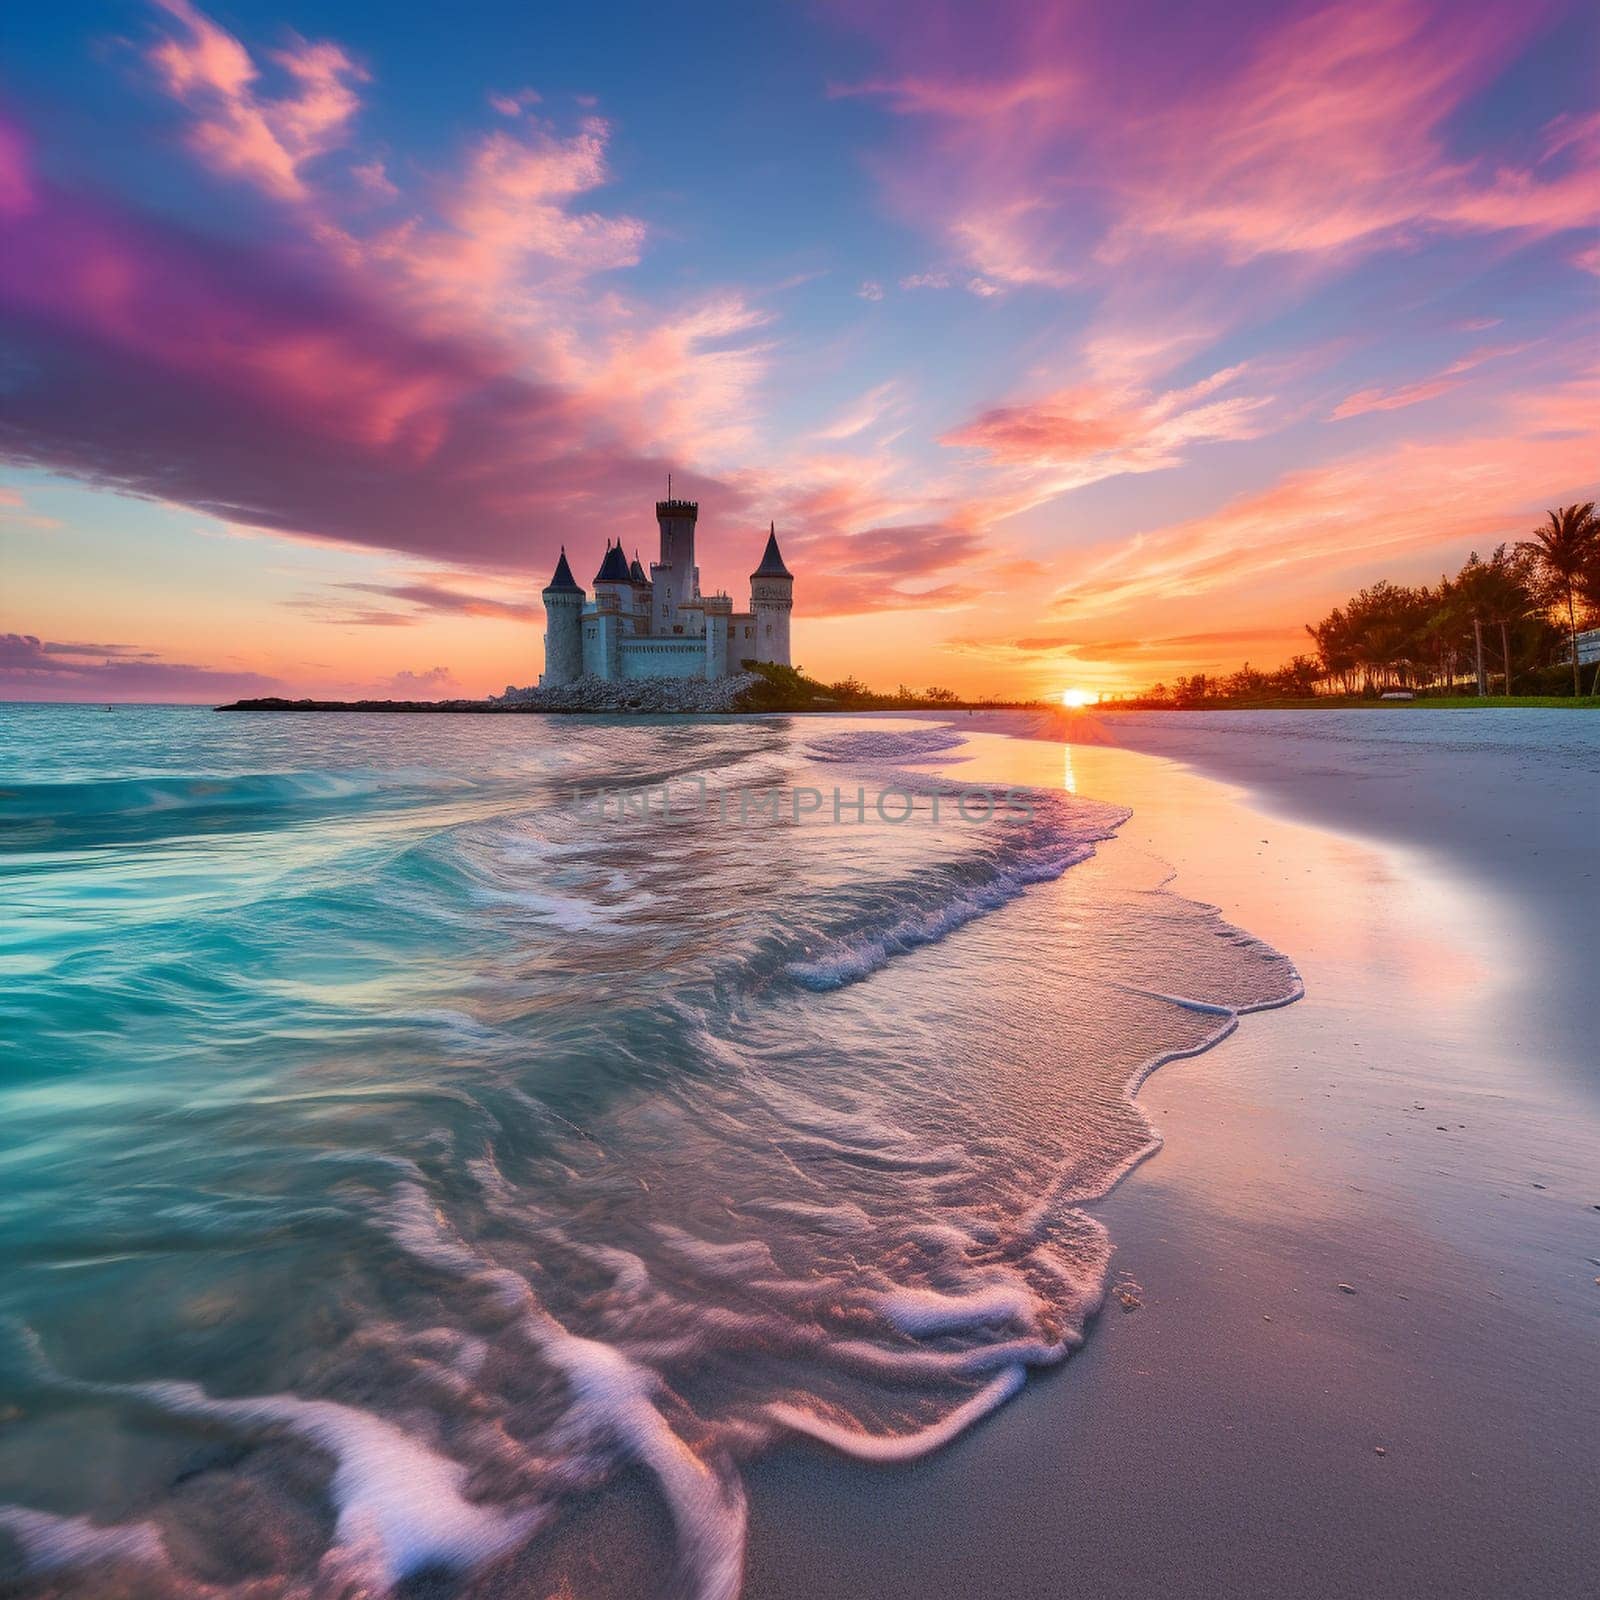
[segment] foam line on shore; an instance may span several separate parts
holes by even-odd
[[[874,1435],[845,1427],[784,1401],[772,1403],[765,1409],[768,1416],[791,1431],[813,1438],[859,1460],[883,1463],[908,1462],[941,1448],[1010,1399],[1021,1388],[1026,1376],[1024,1366],[1007,1366],[971,1398],[952,1410],[942,1420],[913,1433],[902,1435]]]

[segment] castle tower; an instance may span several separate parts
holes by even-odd
[[[616,611],[631,618],[633,611],[633,592],[629,566],[620,542],[612,543],[608,541],[605,557],[594,579],[595,607],[598,612]]]
[[[698,511],[697,502],[675,499],[656,502],[660,542],[660,560],[652,565],[650,577],[653,585],[654,632],[664,634],[682,631],[687,620],[680,612],[680,607],[699,598],[699,575],[695,560],[695,536]]]
[[[581,616],[585,601],[584,593],[575,582],[563,547],[553,578],[541,593],[546,619],[545,640],[545,667],[539,681],[541,687],[552,687],[569,683],[582,674]]]
[[[636,549],[629,571],[632,593],[633,632],[637,635],[649,635],[653,630],[653,590],[651,582],[642,565]]]
[[[790,617],[793,601],[793,576],[785,565],[777,542],[774,524],[769,526],[769,536],[761,562],[751,576],[751,609],[755,616],[756,633],[754,657],[758,662],[791,665],[790,642]]]

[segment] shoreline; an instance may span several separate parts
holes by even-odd
[[[786,1449],[752,1468],[749,1596],[962,1596],[990,1586],[1026,1593],[1060,1593],[1080,1571],[1158,1593],[1493,1596],[1577,1593],[1600,1559],[1583,1487],[1600,1467],[1599,1410],[1583,1377],[1600,1323],[1599,1095],[1583,1041],[1593,1037],[1592,1009],[1570,978],[1548,994],[1553,949],[1578,913],[1597,852],[1582,836],[1580,767],[1557,767],[1497,852],[1479,850],[1482,812],[1527,781],[1513,753],[1411,752],[1386,779],[1369,773],[1356,745],[1263,777],[1246,736],[1219,729],[1202,749],[1168,730],[1164,753],[1116,746],[1156,736],[1122,727],[1076,728],[1095,743],[1056,744],[1036,720],[994,716],[988,731],[1020,737],[1081,792],[1134,807],[1116,842],[1172,864],[1177,893],[1207,902],[1293,959],[1307,990],[1298,1004],[1256,1015],[1215,1048],[1147,1075],[1137,1094],[1165,1142],[1090,1209],[1112,1232],[1112,1277],[1136,1284],[1136,1310],[1107,1301],[1083,1350],[944,1452],[887,1475],[805,1449]],[[1393,798],[1408,787],[1483,796],[1479,806],[1443,803],[1397,827]],[[1530,836],[1555,849],[1526,859]]]
[[[436,701],[353,700],[347,701],[259,697],[211,707],[217,712],[404,714],[506,714],[618,716],[669,715],[745,717],[755,715],[851,716],[868,715],[934,717],[1025,713],[1057,717],[1069,714],[1050,702],[924,704],[853,707],[830,704],[755,709],[669,708],[658,710],[614,706],[574,707],[475,699]],[[1162,708],[1091,707],[1074,715],[1167,717],[1171,716],[1368,711],[1394,713],[1423,709],[1437,711],[1600,710],[1600,696],[1514,698],[1420,697],[1412,701],[1359,701],[1331,696],[1324,701],[1247,704],[1217,704]],[[147,702],[109,702],[106,709],[114,705],[137,706]]]

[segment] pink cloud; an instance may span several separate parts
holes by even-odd
[[[1375,387],[1355,392],[1339,404],[1330,415],[1334,421],[1373,412],[1398,410],[1436,398],[1460,386],[1452,377],[1442,376],[1390,389]]]
[[[1015,558],[989,535],[993,505],[981,497],[946,496],[926,490],[903,495],[890,484],[894,462],[878,456],[851,452],[787,461],[781,473],[740,475],[737,486],[754,503],[774,510],[786,560],[803,575],[805,613],[812,617],[856,615],[879,611],[949,609],[996,591],[1018,571]],[[741,562],[734,571],[734,583],[742,583],[748,564]],[[761,536],[752,529],[752,549]]]
[[[300,201],[309,196],[302,169],[341,142],[361,105],[354,87],[368,75],[335,44],[299,40],[271,57],[290,82],[287,92],[274,97],[260,93],[258,67],[242,43],[185,0],[153,0],[177,25],[149,48],[148,58],[164,88],[194,115],[187,142],[201,160],[218,173],[248,181],[279,200]]]
[[[527,107],[540,103],[542,97],[532,88],[525,88],[513,93],[490,92],[486,97],[488,105],[500,115],[512,118],[520,117]]]
[[[391,200],[399,197],[400,191],[397,185],[389,178],[385,162],[377,157],[372,160],[352,166],[351,175],[364,190],[382,200]]]
[[[402,602],[419,613],[487,618],[520,622],[531,622],[542,615],[542,608],[531,600],[511,601],[462,591],[437,582],[414,582],[391,584],[349,582],[337,586],[344,591],[378,596]]]
[[[379,689],[392,691],[401,697],[422,699],[446,697],[460,692],[460,685],[449,668],[437,665],[421,673],[403,669],[379,685]]]
[[[520,135],[503,130],[486,135],[469,154],[465,170],[441,188],[439,227],[412,224],[376,242],[376,254],[399,265],[414,284],[452,303],[482,311],[505,310],[507,296],[530,289],[526,274],[535,270],[539,286],[636,264],[644,241],[644,226],[635,219],[573,209],[572,202],[606,182],[605,151],[608,129],[604,121],[590,116],[569,138],[538,127]]]
[[[844,15],[878,37],[892,70],[850,91],[876,97],[907,121],[905,135],[879,165],[898,210],[940,228],[983,278],[993,283],[1058,287],[1107,276],[1173,243],[1238,264],[1259,257],[1321,259],[1410,243],[1427,230],[1548,234],[1590,225],[1600,216],[1593,119],[1557,118],[1536,163],[1456,156],[1449,147],[1446,124],[1531,36],[1538,9],[1465,8],[1424,0],[1347,0],[1311,9],[1278,8],[1208,35],[1183,16],[1137,20],[1137,44],[1118,34],[1119,13],[1068,6],[1005,6],[980,37],[960,6],[932,3],[913,31],[888,7],[852,8]]]
[[[816,438],[829,441],[839,441],[853,438],[867,431],[895,410],[899,402],[899,380],[890,379],[863,394],[829,423],[815,433]]]
[[[1200,442],[1254,437],[1260,429],[1259,414],[1269,397],[1235,395],[1217,398],[1242,375],[1242,367],[1221,371],[1187,388],[1153,394],[1097,381],[1061,391],[1039,400],[991,408],[941,439],[945,445],[980,451],[996,463],[1026,468],[1072,469],[1080,483],[1116,472],[1152,470],[1175,465],[1187,447]]]
[[[1339,420],[1367,413],[1402,409],[1440,396],[1460,387],[1466,374],[1489,361],[1520,352],[1526,345],[1485,348],[1471,353],[1450,364],[1437,375],[1393,388],[1374,387],[1352,393],[1331,412],[1331,420]]]
[[[755,336],[768,324],[770,314],[748,303],[739,292],[722,292],[645,322],[622,315],[584,350],[569,346],[561,352],[562,372],[582,397],[585,406],[638,437],[652,440],[658,449],[688,460],[730,453],[748,443],[753,410],[752,394],[765,375],[768,346]]]
[[[824,533],[792,541],[796,558],[804,563],[807,573],[805,600],[807,614],[820,617],[865,614],[886,609],[903,610],[947,609],[972,603],[993,587],[970,576],[955,576],[963,569],[975,569],[986,543],[974,530],[952,525],[925,524],[870,528],[851,533]]]

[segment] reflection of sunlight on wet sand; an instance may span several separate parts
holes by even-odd
[[[1418,1153],[1401,1144],[1394,1119],[1412,1114],[1431,1131],[1434,1117],[1405,1107],[1448,1096],[1466,1121],[1469,1106],[1499,1100],[1509,1071],[1497,1026],[1506,995],[1517,985],[1515,911],[1424,853],[1266,814],[1244,789],[1193,772],[1179,762],[1097,743],[1068,745],[1059,757],[1052,740],[973,736],[958,780],[1055,785],[1131,808],[1133,815],[1100,851],[1119,879],[1216,905],[1230,922],[1289,956],[1303,979],[1307,998],[1283,1010],[1248,1016],[1217,1054],[1161,1069],[1137,1097],[1165,1138],[1203,1139],[1207,1220],[1189,1219],[1196,1248],[1229,1249],[1226,1230],[1237,1226],[1277,1228],[1290,1216],[1300,1225],[1342,1231],[1396,1184]],[[1332,1167],[1342,1181],[1308,1181]]]
[[[1423,851],[1392,842],[1377,842],[1262,813],[1243,790],[1192,773],[1172,761],[1147,759],[1104,746],[1079,747],[1075,757],[1082,793],[1113,796],[1135,810],[1122,836],[1148,848],[1179,870],[1178,890],[1219,904],[1231,919],[1293,956],[1309,984],[1320,969],[1379,982],[1398,1005],[1449,1001],[1453,1008],[1485,1009],[1494,1001],[1508,940],[1501,919],[1514,913]]]
[[[958,782],[992,781],[1054,788],[1132,808],[1133,815],[1108,850],[1144,850],[1178,871],[1175,891],[1219,906],[1231,921],[1292,956],[1310,984],[1318,971],[1342,970],[1384,979],[1387,991],[1408,1004],[1446,1002],[1460,1015],[1491,1005],[1518,941],[1502,922],[1514,913],[1422,851],[1390,842],[1380,843],[1260,813],[1242,789],[1194,773],[1175,761],[1102,744],[1069,744],[975,733],[961,752],[970,758],[947,772]]]

